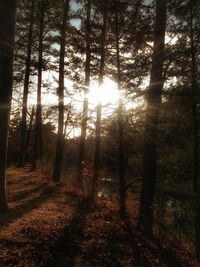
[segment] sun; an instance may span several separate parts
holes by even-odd
[[[106,108],[114,108],[117,106],[119,99],[119,93],[117,83],[109,78],[110,77],[105,77],[101,86],[100,87],[97,81],[92,80],[87,97],[89,102],[90,108],[93,110],[99,103]],[[43,73],[43,79],[44,83],[49,83],[54,90],[50,91],[42,89],[42,105],[46,107],[56,106],[58,102],[58,97],[55,93],[56,89],[58,86],[57,82],[58,74],[52,71]],[[73,104],[76,109],[81,111],[81,106],[80,104],[83,100],[84,93],[83,95],[77,94],[75,87],[75,83],[69,79],[65,79],[65,86],[71,94],[69,95],[65,95],[65,105],[71,101],[71,97],[72,94]],[[36,92],[30,94],[28,101],[29,106],[35,105],[37,96]]]
[[[88,99],[90,104],[96,106],[99,104],[106,105],[111,104],[113,105],[117,103],[119,99],[119,92],[117,86],[117,85],[114,81],[107,77],[105,77],[102,85],[100,87],[96,81],[92,81],[91,84],[89,92]]]

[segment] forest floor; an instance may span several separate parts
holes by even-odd
[[[10,168],[7,174],[8,200],[10,209],[7,214],[0,215],[0,267],[16,266],[25,267],[39,267],[43,266],[54,267],[68,267],[72,266],[79,267],[95,266],[99,267],[110,266],[122,266],[127,267],[131,266],[140,267],[180,267],[199,266],[190,255],[184,252],[178,254],[174,252],[167,246],[162,244],[157,240],[151,240],[136,232],[131,222],[119,221],[118,212],[114,204],[108,201],[102,200],[98,201],[96,209],[92,211],[87,200],[81,193],[63,183],[59,185],[54,185],[49,177],[38,172],[29,172],[28,168],[20,169]]]

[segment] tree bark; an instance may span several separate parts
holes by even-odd
[[[86,133],[87,129],[88,113],[88,95],[90,84],[90,75],[91,51],[90,47],[91,39],[91,0],[87,0],[87,8],[86,29],[86,54],[85,73],[85,77],[84,96],[83,109],[81,125],[81,133],[79,149],[78,165],[77,172],[77,184],[81,187],[83,187],[83,171],[85,160],[85,153]]]
[[[45,5],[45,0],[40,0],[40,21],[39,26],[40,24],[39,37],[38,60],[38,77],[37,96],[36,117],[34,135],[34,143],[32,159],[32,164],[31,169],[32,171],[36,170],[37,166],[38,150],[38,146],[40,143],[40,157],[42,157],[43,153],[42,132],[42,120],[41,116],[42,112],[41,98],[42,80],[43,59],[43,39],[44,25]]]
[[[95,200],[97,185],[99,177],[100,157],[100,153],[101,133],[101,117],[102,109],[101,102],[99,102],[97,106],[96,112],[97,112],[96,118],[95,137],[95,143],[94,162],[94,171],[92,183],[92,189],[91,196],[93,200]],[[107,0],[104,0],[104,5],[103,24],[102,30],[101,45],[101,56],[99,74],[99,82],[98,80],[99,86],[99,90],[101,90],[101,87],[103,83],[104,74],[105,62],[105,56],[106,52],[105,48],[106,42],[107,20],[108,13],[107,8]]]
[[[24,83],[23,100],[22,113],[21,132],[21,137],[20,152],[18,165],[19,167],[23,167],[25,163],[25,159],[26,153],[25,151],[26,147],[26,142],[27,122],[27,105],[29,86],[30,73],[31,57],[32,48],[33,34],[33,26],[34,16],[35,0],[33,0],[31,1],[30,20],[29,28],[28,41],[27,49],[26,66]]]
[[[119,207],[119,212],[121,219],[124,219],[126,215],[126,190],[125,171],[124,150],[124,142],[123,111],[123,101],[121,96],[120,96],[119,97],[117,114],[118,116],[118,140],[119,160],[119,194],[120,198]],[[117,65],[117,81],[119,94],[119,96],[121,92],[121,65],[120,61],[119,34],[119,19],[118,14],[119,16],[118,4],[117,0],[115,0],[115,22],[116,34],[115,32],[116,38],[116,45]]]
[[[7,156],[7,140],[8,136],[9,120],[11,104],[12,91],[13,69],[13,63],[14,43],[15,29],[16,7],[16,0],[1,0],[0,3],[0,212],[6,211],[8,207],[7,203],[6,194],[6,180],[5,175]]]
[[[164,58],[165,38],[166,25],[167,11],[167,0],[156,0],[156,14],[154,36],[154,45],[153,52],[152,65],[149,89],[147,95],[147,105],[145,123],[144,149],[143,160],[143,177],[141,197],[140,208],[139,222],[139,226],[148,234],[153,234],[153,204],[155,196],[156,188],[156,167],[157,157],[156,153],[157,147],[157,136],[158,122],[161,105],[161,96],[164,82],[163,79],[163,68]]]
[[[189,21],[190,37],[191,59],[191,80],[192,102],[192,106],[193,128],[193,192],[195,195],[196,200],[195,215],[195,247],[196,255],[199,262],[200,260],[200,206],[198,185],[199,175],[199,123],[197,105],[197,95],[198,91],[197,78],[197,71],[196,52],[194,40],[194,15],[193,17],[194,11],[194,2],[195,1],[191,0],[189,4],[190,4],[190,17]]]
[[[198,188],[199,168],[199,125],[197,107],[197,98],[196,100],[197,95],[197,91],[198,87],[197,82],[197,69],[196,54],[194,40],[193,19],[193,1],[191,1],[190,23],[189,28],[190,26],[190,28],[191,58],[191,81],[192,101],[192,105],[193,125],[193,190],[196,194],[198,192]]]
[[[30,117],[29,127],[28,128],[26,137],[25,150],[25,160],[30,162],[31,156],[28,152],[29,144],[30,146],[31,134],[33,126],[33,124],[35,113],[35,108],[33,105]]]
[[[59,182],[60,180],[62,165],[63,158],[64,144],[64,131],[63,133],[64,127],[64,73],[65,75],[64,66],[65,53],[66,35],[67,21],[69,6],[69,0],[63,0],[63,19],[61,32],[60,45],[60,52],[59,73],[59,83],[58,94],[59,102],[58,107],[59,111],[58,128],[57,136],[56,153],[55,161],[54,166],[53,179],[55,182]]]

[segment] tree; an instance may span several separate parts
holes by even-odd
[[[83,172],[85,157],[85,150],[87,126],[88,116],[88,94],[90,85],[91,57],[91,47],[90,49],[91,43],[91,0],[87,0],[87,4],[86,7],[87,11],[86,22],[86,31],[85,35],[86,47],[86,53],[85,72],[85,76],[84,95],[83,108],[81,126],[81,133],[79,149],[78,163],[77,176],[77,182],[82,188],[83,184]]]
[[[43,153],[42,134],[42,110],[41,99],[42,79],[43,59],[43,42],[44,26],[45,6],[45,0],[40,0],[39,11],[39,37],[38,58],[38,74],[37,95],[37,100],[36,113],[36,117],[34,133],[34,143],[32,159],[32,164],[31,169],[32,171],[36,170],[37,166],[38,148],[39,143],[40,145],[40,155],[41,157]]]
[[[95,142],[94,163],[94,169],[92,185],[92,190],[91,195],[94,200],[95,197],[97,184],[99,177],[100,157],[100,152],[101,132],[101,117],[102,109],[101,102],[99,102],[96,109],[96,117],[95,138]],[[101,90],[101,87],[103,83],[105,65],[106,47],[106,41],[107,21],[108,12],[107,7],[107,0],[104,0],[103,6],[103,24],[101,36],[101,55],[99,73],[99,82],[98,80],[99,86],[99,90]]]
[[[119,164],[119,191],[120,201],[119,205],[120,210],[119,211],[121,219],[125,218],[126,212],[126,187],[125,174],[124,153],[124,139],[123,118],[123,101],[121,96],[120,95],[119,100],[117,112],[118,116],[118,134]],[[117,66],[117,82],[119,94],[121,93],[121,73],[120,54],[120,48],[119,43],[120,39],[119,34],[119,26],[118,11],[119,13],[117,0],[115,0],[115,28],[116,46]]]
[[[1,120],[0,129],[0,183],[0,211],[4,211],[7,210],[6,187],[5,174],[7,154],[7,147],[8,129],[9,117],[11,105],[12,87],[13,65],[14,42],[15,30],[16,4],[16,0],[4,0],[0,2],[0,122]]]
[[[197,100],[198,91],[197,68],[198,70],[196,59],[197,55],[195,43],[194,32],[195,7],[195,2],[194,0],[190,0],[189,5],[189,22],[190,40],[191,62],[191,83],[192,101],[192,105],[193,127],[193,191],[195,195],[196,199],[195,220],[195,247],[197,259],[200,261],[200,226],[199,228],[200,220],[200,212],[198,191],[199,173],[199,124]]]
[[[24,82],[23,101],[22,109],[22,113],[21,132],[21,138],[20,151],[18,167],[23,167],[25,162],[26,150],[25,152],[26,148],[27,120],[27,104],[29,87],[30,73],[31,56],[33,37],[33,28],[34,16],[35,0],[32,0],[31,2],[30,19],[29,26],[28,41],[27,48],[26,65]]]
[[[31,136],[32,132],[33,124],[35,113],[35,106],[33,106],[31,112],[30,116],[29,125],[27,131],[26,137],[25,150],[25,157],[27,161],[29,160],[30,162],[31,157],[30,157],[31,155],[30,150]]]
[[[63,17],[61,33],[60,40],[60,52],[59,73],[59,83],[58,94],[59,102],[58,107],[59,111],[58,126],[57,138],[56,151],[55,161],[54,166],[53,179],[55,182],[59,182],[61,173],[62,162],[63,160],[64,140],[64,71],[65,73],[64,69],[65,63],[64,65],[65,55],[66,34],[67,19],[69,6],[69,0],[63,0]]]
[[[140,210],[139,225],[147,234],[152,234],[153,230],[153,205],[155,196],[156,188],[156,172],[157,160],[156,156],[157,142],[157,135],[159,115],[161,106],[161,98],[164,81],[163,78],[164,51],[165,45],[165,38],[167,11],[167,0],[156,0],[156,13],[154,35],[154,44],[152,62],[152,66],[150,79],[150,83],[147,95],[147,105],[145,123],[144,149],[143,162],[143,176],[141,197],[140,206]]]

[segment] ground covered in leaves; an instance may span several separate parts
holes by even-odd
[[[173,252],[169,246],[164,245],[157,239],[151,240],[136,232],[130,220],[125,222],[119,220],[117,209],[113,203],[103,200],[98,201],[96,209],[92,210],[87,200],[78,192],[68,185],[64,184],[58,185],[54,185],[49,177],[43,174],[34,172],[29,172],[28,168],[22,169],[17,169],[13,168],[8,170],[8,200],[10,209],[7,214],[0,215],[0,267],[16,266],[27,267],[35,266],[34,267],[46,266],[51,267],[66,267],[70,266],[85,267],[95,266],[100,267],[107,266],[166,267],[181,267],[198,266],[190,254]]]

